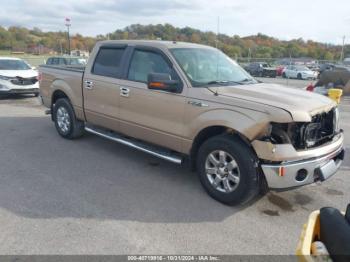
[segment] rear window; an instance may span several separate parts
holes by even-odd
[[[93,74],[98,75],[110,77],[117,77],[120,75],[121,69],[121,62],[125,49],[123,48],[101,48],[98,53],[95,60],[92,71]]]

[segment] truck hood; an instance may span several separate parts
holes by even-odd
[[[301,122],[307,122],[311,121],[312,116],[322,112],[327,112],[337,105],[336,103],[328,98],[328,97],[303,90],[275,84],[260,83],[258,84],[229,86],[221,87],[213,87],[209,88],[214,92],[217,92],[219,96],[229,97],[242,99],[282,109],[290,113],[294,121]]]
[[[0,70],[0,76],[12,77],[16,77],[29,78],[38,76],[38,72],[34,70],[30,69],[26,70]]]

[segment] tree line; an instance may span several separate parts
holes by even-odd
[[[71,48],[75,49],[91,51],[96,41],[109,39],[113,40],[126,39],[157,39],[175,41],[181,41],[205,44],[212,46],[217,46],[228,55],[235,58],[246,57],[260,58],[303,57],[309,57],[321,60],[339,60],[341,53],[341,46],[317,42],[310,40],[305,40],[301,38],[288,41],[285,41],[259,33],[253,36],[241,37],[237,35],[230,36],[225,34],[221,34],[217,35],[213,32],[204,32],[190,27],[178,28],[169,24],[147,25],[134,24],[105,35],[98,35],[95,37],[89,37],[76,34],[71,36]],[[38,28],[29,29],[22,27],[13,27],[5,28],[0,26],[0,49],[19,51],[32,52],[40,47],[39,52],[46,52],[53,51],[58,53],[62,52],[66,52],[68,48],[67,33],[63,31],[55,32],[44,32]],[[345,46],[345,56],[350,54],[350,45]]]

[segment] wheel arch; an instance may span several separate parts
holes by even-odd
[[[218,135],[227,134],[238,137],[241,141],[249,147],[252,148],[252,147],[248,138],[244,135],[238,131],[232,128],[226,126],[218,125],[212,125],[214,126],[209,126],[204,128],[198,132],[193,141],[192,146],[190,150],[190,161],[191,169],[195,171],[196,164],[197,154],[200,147],[204,142],[213,137]],[[254,148],[253,151],[255,153]]]
[[[54,117],[53,110],[54,105],[58,99],[65,98],[70,101],[71,101],[69,97],[66,93],[67,92],[65,92],[60,89],[57,89],[53,91],[51,98],[51,109],[52,115],[51,113],[51,118],[54,122]]]
[[[227,134],[237,138],[250,149],[252,153],[256,156],[256,167],[260,175],[258,176],[259,182],[260,194],[264,195],[268,190],[268,188],[265,176],[261,169],[259,165],[259,159],[257,155],[255,150],[251,144],[249,138],[240,132],[230,127],[218,125],[213,126],[209,126],[201,130],[197,135],[193,141],[192,147],[191,147],[189,160],[191,169],[192,171],[196,171],[197,161],[197,155],[200,147],[204,142],[213,137],[219,135]]]

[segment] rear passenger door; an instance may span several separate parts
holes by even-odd
[[[176,79],[182,82],[178,74],[167,56],[161,51],[155,48],[145,47],[135,47],[131,56],[128,69],[125,76],[125,80],[121,81],[120,106],[120,117],[121,121],[120,126],[122,132],[130,136],[167,147],[177,151],[181,151],[184,130],[183,126],[184,120],[185,97],[184,94],[186,90],[185,88],[179,93],[174,93],[162,90],[149,90],[147,84],[148,74],[153,73],[165,73],[170,74],[172,79]]]
[[[126,51],[126,45],[110,45],[108,46],[101,46],[96,56],[92,66],[86,68],[83,81],[83,87],[84,107],[85,115],[87,122],[116,131],[119,131],[119,111],[120,89],[120,77],[122,73],[123,63]]]

